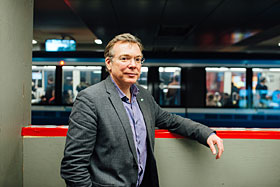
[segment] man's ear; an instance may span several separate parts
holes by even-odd
[[[106,67],[109,72],[111,71],[111,67],[112,63],[110,57],[106,57],[105,60]]]

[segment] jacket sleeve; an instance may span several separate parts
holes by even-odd
[[[153,105],[155,113],[156,126],[161,129],[167,129],[172,132],[176,133],[180,135],[194,139],[208,147],[207,140],[210,134],[214,132],[213,130],[212,130],[208,127],[204,125],[187,118],[184,118],[175,114],[172,114],[166,111],[164,111],[153,99]]]
[[[92,154],[95,145],[97,129],[97,118],[94,106],[91,100],[87,96],[86,92],[80,92],[77,97],[70,116],[69,121],[69,127],[67,135],[65,148],[64,152],[64,156],[62,160],[61,167],[61,175],[64,180],[68,186],[79,186],[88,187],[92,186],[92,183],[89,171],[88,170],[90,163],[90,158]]]

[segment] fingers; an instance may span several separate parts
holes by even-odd
[[[209,146],[211,151],[214,155],[217,154],[216,157],[216,159],[219,159],[223,153],[224,151],[223,140],[219,138],[219,137],[215,135],[211,135],[208,139],[209,140],[207,142]],[[215,145],[216,145],[217,145],[218,150],[218,154],[215,147]]]
[[[218,142],[217,140],[218,153],[216,157],[216,159],[219,159],[223,153],[224,151],[223,140],[221,139],[220,138]]]
[[[210,149],[214,156],[216,153],[216,149],[213,143],[211,141],[209,144]]]

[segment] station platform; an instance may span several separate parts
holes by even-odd
[[[158,168],[160,184],[161,187],[183,187],[187,186],[196,187],[201,187],[205,186],[210,187],[224,186],[229,187],[264,187],[276,187],[280,186],[280,129],[254,129],[232,128],[213,128],[216,132],[218,136],[224,139],[225,151],[221,159],[216,160],[209,149],[193,140],[171,133],[166,130],[155,130],[155,152]],[[23,146],[23,175],[24,187],[35,187],[39,186],[50,187],[54,186],[59,187],[64,187],[65,183],[60,176],[60,163],[63,156],[63,152],[65,143],[65,138],[68,128],[67,126],[29,126],[22,128]]]

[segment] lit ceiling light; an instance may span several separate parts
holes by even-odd
[[[32,44],[37,44],[38,42],[36,40],[32,40]]]
[[[66,65],[65,64],[65,61],[61,60],[59,64],[62,66]]]
[[[94,42],[99,45],[102,44],[102,40],[98,39],[95,39]]]
[[[278,44],[279,48],[280,46],[280,41]]]

